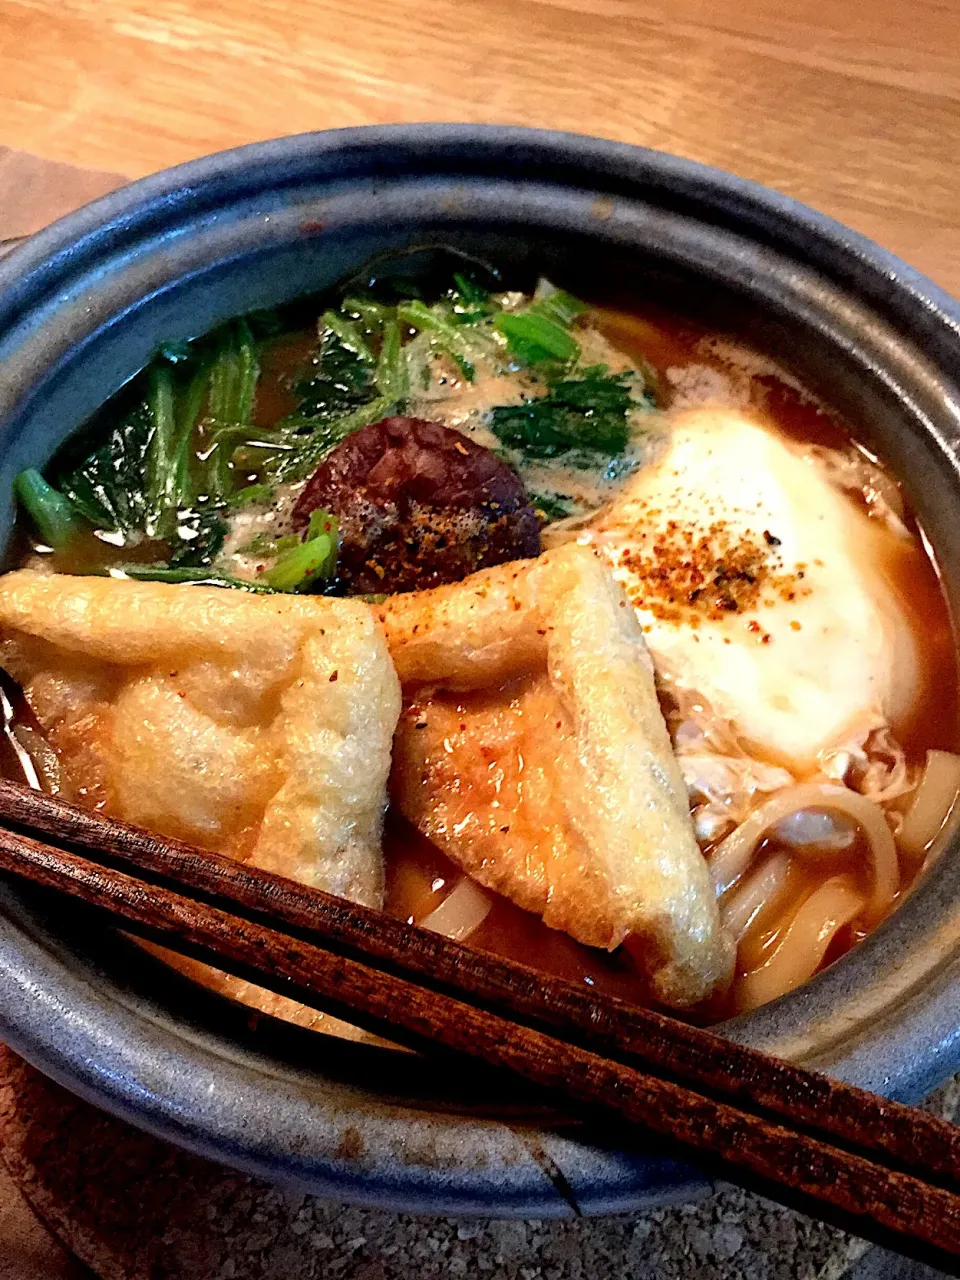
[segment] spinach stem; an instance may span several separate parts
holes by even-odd
[[[63,550],[81,529],[82,525],[73,506],[65,496],[47,482],[37,469],[27,469],[18,474],[14,482],[15,494],[29,515],[44,543],[56,550]]]
[[[394,319],[385,325],[376,374],[376,382],[382,398],[392,402],[401,402],[406,400],[409,394],[408,378],[406,361],[402,353],[402,336],[400,320]]]
[[[164,538],[173,532],[178,504],[177,461],[178,432],[173,372],[167,365],[160,365],[153,370],[148,395],[152,424],[150,442],[146,461],[147,479],[147,533]]]
[[[420,300],[401,303],[397,310],[398,317],[409,326],[433,335],[439,347],[452,358],[468,381],[473,381],[475,376],[474,364],[467,358],[465,339],[466,325],[453,323],[436,307],[429,307]]]
[[[247,580],[200,567],[174,567],[155,565],[130,564],[114,566],[111,570],[100,570],[99,576],[125,577],[140,581],[151,581],[172,584],[207,585],[232,588],[255,593],[274,593],[274,588],[264,582]]]
[[[366,364],[374,367],[377,362],[376,358],[363,336],[358,325],[339,313],[328,310],[322,317],[322,323],[338,337],[343,346],[353,353]]]
[[[329,578],[334,574],[336,559],[336,539],[328,534],[321,534],[305,542],[301,543],[280,555],[274,565],[264,576],[266,583],[276,590],[286,592],[296,591],[309,585],[319,578]]]

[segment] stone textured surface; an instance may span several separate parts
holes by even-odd
[[[28,1201],[58,1236],[104,1280],[426,1280],[466,1277],[488,1280],[715,1280],[738,1275],[763,1280],[927,1280],[937,1274],[869,1248],[864,1242],[731,1187],[701,1202],[629,1217],[553,1222],[430,1219],[354,1208],[276,1187],[197,1159],[109,1117],[68,1094],[0,1046],[0,1155]],[[954,1114],[958,1092],[955,1084],[932,1102],[938,1111]],[[36,1272],[47,1280],[79,1280],[81,1271],[64,1269]],[[25,1269],[16,1280],[34,1280]]]
[[[38,1219],[25,1200],[6,1168],[0,1163],[0,1280],[90,1280],[90,1271],[70,1257],[52,1234]]]

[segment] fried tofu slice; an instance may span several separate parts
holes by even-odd
[[[379,625],[362,602],[249,594],[222,589],[19,571],[0,577],[0,662],[19,683],[49,742],[56,748],[72,798],[149,829],[230,855],[366,905],[381,906],[384,878],[380,845],[392,738],[400,707],[400,690]]]
[[[658,703],[649,656],[636,617],[611,575],[590,550],[572,545],[539,557],[482,571],[458,584],[393,598],[377,608],[405,696],[396,738],[391,793],[401,812],[471,876],[586,945],[612,949],[631,936],[631,950],[643,960],[655,997],[670,1005],[687,1006],[706,998],[728,975],[731,954],[720,921],[708,868],[694,838],[685,788]]]

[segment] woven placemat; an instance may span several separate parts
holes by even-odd
[[[29,235],[76,208],[105,194],[125,182],[122,175],[57,163],[0,145],[0,243]]]
[[[0,1156],[28,1201],[65,1244],[105,1280],[420,1280],[475,1276],[490,1280],[676,1280],[717,1280],[743,1276],[755,1280],[835,1280],[852,1275],[896,1277],[916,1274],[891,1259],[856,1264],[867,1253],[866,1243],[738,1190],[727,1189],[701,1202],[628,1217],[557,1222],[531,1222],[428,1218],[351,1207],[277,1187],[198,1159],[108,1116],[76,1098],[0,1046]]]

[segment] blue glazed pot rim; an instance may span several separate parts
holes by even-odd
[[[322,172],[325,158],[381,164],[390,153],[400,151],[407,171],[414,157],[433,170],[452,174],[502,171],[505,158],[527,162],[528,176],[563,183],[573,171],[600,193],[614,195],[641,185],[660,201],[735,231],[749,218],[752,235],[782,250],[787,245],[798,262],[809,262],[811,245],[827,250],[826,263],[818,252],[815,266],[841,282],[854,278],[869,300],[887,301],[893,293],[904,293],[932,318],[931,331],[939,340],[960,339],[960,304],[930,279],[872,241],[835,220],[790,197],[720,169],[667,153],[581,134],[521,127],[452,124],[363,126],[296,135],[246,145],[198,158],[122,186],[31,236],[0,264],[0,298],[9,304],[30,290],[38,266],[48,280],[62,275],[108,246],[138,237],[146,226],[173,222],[186,211],[217,209],[217,202],[205,194],[213,178],[269,173],[274,186],[295,185],[303,173],[292,161],[299,147],[308,145]],[[471,163],[464,165],[458,153],[468,151]],[[0,331],[9,315],[0,309]]]
[[[26,1057],[91,1100],[200,1154],[358,1202],[415,1210],[535,1216],[624,1210],[692,1192],[696,1176],[662,1158],[619,1152],[571,1134],[393,1105],[372,1093],[272,1059],[262,1045],[242,1045],[199,1024],[178,1023],[163,1004],[122,988],[114,976],[76,968],[73,953],[50,938],[22,898],[5,889],[0,900],[0,1032]],[[755,264],[768,252],[799,276],[815,277],[863,309],[850,316],[874,315],[915,351],[917,416],[930,422],[929,403],[946,400],[950,369],[960,366],[960,307],[923,276],[849,229],[775,192],[689,160],[580,135],[491,126],[433,125],[348,129],[259,143],[200,159],[119,189],[40,233],[0,262],[0,364],[21,379],[6,399],[0,385],[0,424],[25,402],[27,352],[43,324],[60,336],[64,353],[76,348],[83,324],[78,300],[115,264],[176,254],[191,238],[214,232],[234,204],[252,208],[262,199],[265,223],[279,205],[296,206],[303,188],[339,190],[361,181],[376,193],[417,175],[446,184],[505,180],[547,191],[588,193],[598,218],[614,217],[621,202],[641,204],[753,247]],[[945,855],[943,867],[894,918],[846,960],[786,999],[724,1028],[729,1035],[811,1063],[895,1097],[914,1098],[960,1065],[960,1040],[950,990],[960,971],[960,867]],[[960,441],[958,400],[929,431],[947,455]],[[856,990],[876,992],[870,1034],[853,1033]],[[901,946],[900,973],[891,977],[890,946]],[[313,196],[303,199],[303,226],[311,225]],[[871,976],[881,968],[887,976],[881,992]]]

